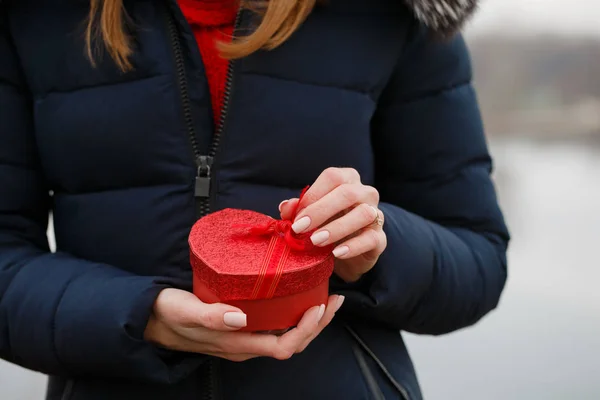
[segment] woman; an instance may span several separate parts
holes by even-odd
[[[239,5],[229,0],[69,0],[4,0],[1,5],[0,77],[0,357],[50,376],[47,399],[421,399],[414,369],[399,331],[438,335],[472,325],[497,305],[506,277],[506,250],[509,239],[490,179],[491,164],[472,86],[469,56],[458,30],[475,7],[471,0],[334,0],[315,5],[315,0],[283,0]],[[312,231],[316,245],[335,244],[336,263],[328,306],[308,310],[298,327],[281,336],[236,332],[248,322],[242,311],[222,304],[206,305],[192,295],[187,236],[197,218],[227,206],[287,217],[298,202],[296,197],[303,186],[311,185],[294,224],[295,232]],[[46,239],[48,212],[52,210],[58,251],[51,253]]]

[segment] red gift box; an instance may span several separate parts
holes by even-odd
[[[247,325],[243,331],[264,331],[283,330],[297,325],[304,313],[311,307],[327,303],[330,278],[333,271],[332,246],[320,247],[313,246],[309,239],[310,233],[296,236],[291,229],[292,221],[274,219],[266,215],[247,210],[226,209],[201,218],[192,228],[189,239],[191,264],[193,268],[193,292],[201,300],[208,303],[222,302],[239,308],[247,315]]]

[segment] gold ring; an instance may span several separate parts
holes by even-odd
[[[372,225],[376,225],[380,227],[382,227],[384,223],[384,221],[379,209],[374,206],[370,205],[371,208],[376,211],[376,216],[372,223]]]

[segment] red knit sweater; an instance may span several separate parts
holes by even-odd
[[[209,86],[215,123],[219,123],[224,94],[224,90],[227,76],[228,62],[220,56],[216,47],[216,41],[227,41],[231,40],[238,7],[238,0],[178,0],[179,5],[186,19],[192,28],[201,53]]]

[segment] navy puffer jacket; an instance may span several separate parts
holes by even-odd
[[[0,358],[50,375],[49,400],[128,399],[421,399],[419,386],[400,331],[439,335],[472,325],[497,305],[505,282],[508,235],[490,177],[491,166],[473,88],[468,53],[461,36],[440,41],[425,24],[439,28],[440,15],[427,18],[429,0],[402,2],[398,0],[334,0],[316,10],[290,40],[272,52],[259,52],[232,64],[226,120],[218,141],[214,139],[210,98],[201,58],[191,32],[173,0],[126,0],[126,7],[135,24],[134,72],[122,74],[105,55],[94,69],[85,58],[82,28],[88,9],[88,0],[3,0],[0,18]],[[196,219],[195,183],[196,158],[213,155],[209,211],[230,207],[250,209],[276,216],[279,201],[295,196],[329,166],[353,167],[381,193],[389,246],[375,267],[358,282],[349,286],[332,277],[332,291],[346,295],[346,303],[331,325],[303,352],[284,362],[265,358],[236,364],[205,356],[162,351],[141,339],[155,297],[165,287],[192,288],[186,236]],[[49,210],[54,214],[57,252],[50,252],[46,236]],[[238,28],[246,30],[253,18],[242,12]]]

